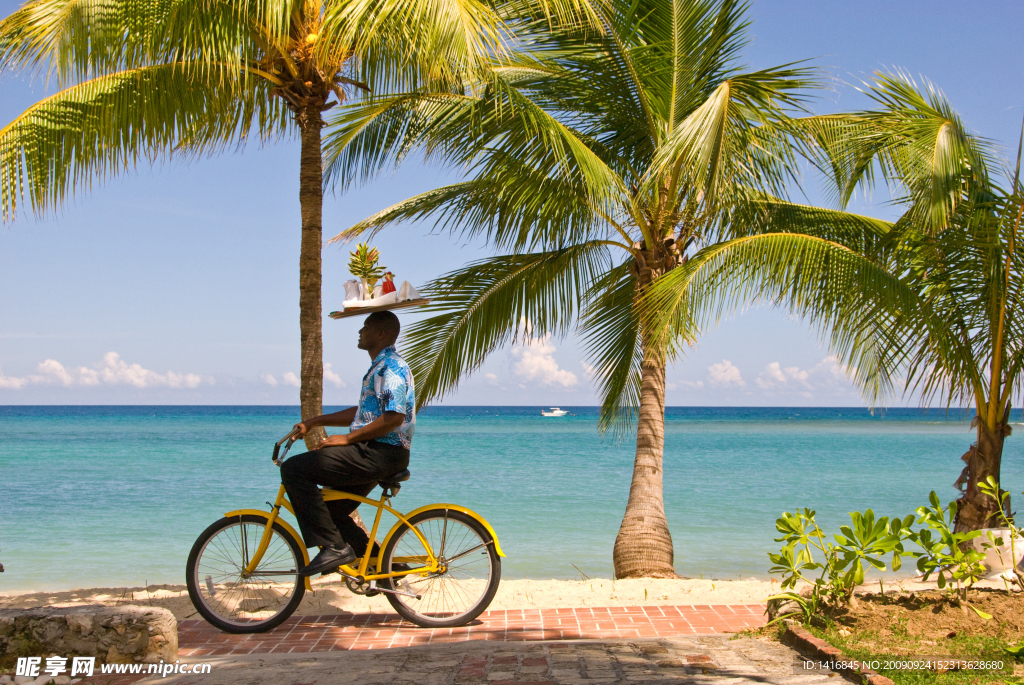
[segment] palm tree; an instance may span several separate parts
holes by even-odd
[[[517,36],[521,50],[479,79],[449,91],[421,89],[371,100],[340,113],[327,141],[332,174],[347,181],[375,171],[417,149],[468,171],[468,180],[421,194],[378,213],[334,238],[341,241],[406,220],[433,216],[441,225],[470,237],[481,235],[504,254],[474,263],[427,284],[433,316],[413,326],[405,341],[421,404],[445,395],[499,347],[517,338],[579,331],[602,396],[600,428],[620,431],[636,424],[637,444],[630,494],[613,553],[615,577],[675,577],[673,546],[663,507],[663,469],[665,373],[673,351],[642,323],[638,307],[650,286],[686,262],[697,248],[713,244],[724,235],[723,215],[758,192],[781,193],[790,175],[793,149],[786,136],[787,111],[801,104],[800,91],[813,83],[807,71],[790,65],[746,73],[735,62],[746,38],[745,6],[733,0],[613,0],[592,6],[601,30],[551,25],[539,16],[520,16]],[[680,333],[691,341],[693,329]]]
[[[30,0],[0,23],[0,71],[43,67],[56,78],[60,91],[34,105],[0,131],[0,218],[13,221],[24,200],[37,213],[57,207],[73,192],[145,161],[176,155],[196,158],[244,143],[253,136],[267,141],[296,130],[300,138],[299,195],[301,211],[299,294],[301,349],[301,409],[303,418],[322,413],[321,267],[323,176],[321,141],[324,111],[345,100],[353,88],[397,87],[452,78],[460,69],[472,69],[482,57],[501,53],[503,25],[494,4],[484,0],[166,0],[136,1]],[[323,429],[307,434],[307,445],[313,449],[324,437]],[[553,9],[571,11],[572,2],[554,0]]]
[[[957,531],[972,530],[1001,525],[997,502],[977,487],[989,477],[999,481],[1004,440],[1010,433],[1009,417],[1012,400],[1020,396],[1024,359],[1024,320],[1020,319],[1024,283],[1024,264],[1017,240],[1024,208],[1020,178],[1020,146],[1015,170],[999,169],[994,144],[968,131],[943,94],[929,82],[920,87],[905,74],[880,76],[868,92],[880,107],[818,129],[823,156],[842,200],[847,202],[857,187],[880,179],[889,185],[905,211],[893,227],[891,271],[912,288],[916,296],[913,306],[902,312],[901,344],[887,351],[892,363],[902,362],[908,389],[920,391],[923,403],[937,399],[948,405],[976,409],[977,441],[962,458],[966,464],[956,485],[965,491],[958,505]]]
[[[1008,187],[998,185],[993,144],[969,132],[941,92],[927,82],[922,88],[904,74],[880,75],[867,92],[880,108],[853,114],[810,118],[800,123],[813,144],[808,152],[830,179],[840,205],[845,207],[857,188],[884,181],[905,211],[895,223],[874,221],[876,240],[765,250],[772,237],[761,236],[724,243],[715,256],[693,261],[661,282],[649,298],[653,326],[663,326],[670,335],[680,314],[693,318],[697,301],[706,315],[715,315],[713,292],[741,284],[747,297],[760,297],[784,303],[815,320],[861,372],[857,381],[877,397],[894,392],[893,378],[904,377],[903,391],[918,391],[925,407],[933,400],[976,411],[977,441],[962,458],[966,464],[956,485],[966,489],[958,504],[957,531],[1001,526],[997,502],[977,487],[989,477],[999,481],[1003,442],[1011,430],[1008,422],[1012,399],[1020,396],[1024,357],[1024,322],[1021,318],[1024,268],[1018,237],[1023,211],[1019,148],[1016,169],[1002,174]],[[863,218],[837,211],[829,213],[836,229],[852,236],[865,226]],[[748,224],[764,226],[773,219],[766,213]],[[798,266],[786,273],[782,265]]]

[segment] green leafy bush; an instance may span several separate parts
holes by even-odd
[[[930,506],[919,507],[914,514],[901,518],[876,517],[872,510],[850,513],[851,524],[840,527],[840,533],[832,535],[832,541],[815,521],[816,512],[806,508],[785,514],[776,521],[776,528],[783,536],[774,540],[785,543],[777,554],[768,553],[772,565],[768,572],[782,576],[781,589],[788,591],[772,596],[769,600],[796,602],[806,619],[848,604],[856,587],[863,584],[867,567],[885,572],[887,555],[892,572],[900,570],[903,556],[917,557],[917,567],[926,581],[935,573],[939,587],[946,590],[951,599],[966,601],[967,590],[983,576],[985,555],[964,544],[981,535],[980,530],[956,534],[952,529],[957,510],[955,501],[943,508],[935,491],[929,494]],[[809,590],[802,593],[794,591],[801,581],[809,586]],[[987,619],[992,617],[968,604],[980,616]],[[909,550],[904,547],[907,540],[918,548]],[[924,528],[911,529],[915,521]]]
[[[986,555],[963,544],[982,535],[981,531],[971,531],[964,533],[952,532],[958,505],[951,501],[946,509],[942,508],[937,494],[933,490],[929,497],[931,507],[919,507],[916,511],[918,524],[925,524],[927,528],[910,534],[909,538],[920,547],[922,551],[910,553],[918,558],[917,567],[924,575],[925,582],[936,573],[939,589],[948,589],[950,594],[965,600],[967,589],[981,578],[986,570],[982,563]]]
[[[783,535],[775,542],[786,542],[778,554],[769,554],[772,565],[770,573],[783,575],[782,590],[793,590],[800,581],[810,584],[811,591],[808,595],[789,592],[776,595],[768,599],[795,601],[806,616],[810,617],[827,607],[836,607],[848,603],[855,587],[863,583],[866,565],[883,571],[887,567],[882,558],[890,553],[892,570],[899,570],[905,551],[903,545],[914,517],[909,515],[904,519],[883,517],[876,519],[873,510],[850,513],[851,525],[842,526],[839,534],[833,535],[834,542],[828,541],[815,520],[816,512],[806,509],[793,513],[785,513],[776,522],[776,528]],[[817,577],[813,577],[813,572],[821,570]]]

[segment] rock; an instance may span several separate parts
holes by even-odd
[[[95,617],[91,614],[69,614],[66,618],[67,623],[72,630],[77,630],[82,636],[87,635],[93,632]]]
[[[14,681],[15,685],[26,685],[29,683],[35,683],[35,678],[24,676],[15,676]]]
[[[70,685],[72,681],[70,677],[66,675],[60,675],[52,679],[53,685]]]
[[[8,685],[8,684],[13,682],[13,681],[10,676],[6,675],[2,675],[1,677],[0,675],[0,685]]]
[[[136,663],[173,662],[177,657],[177,623],[172,613],[164,608],[123,605],[118,607],[82,606],[69,608],[51,607],[18,610],[12,609],[0,609],[0,655],[21,655],[25,654],[77,656],[96,656],[99,663]],[[14,680],[18,684],[39,682],[36,678],[23,677],[23,681]]]
[[[132,663],[131,654],[123,654],[118,650],[117,645],[111,645],[107,652],[105,661],[109,664],[110,663],[116,664],[121,663]]]

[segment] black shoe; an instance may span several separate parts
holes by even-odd
[[[329,568],[321,573],[321,577],[326,576],[336,573],[340,573],[340,569],[336,568]],[[374,573],[374,567],[372,564],[368,569],[368,573]],[[363,552],[357,554],[357,559],[362,557],[365,551],[365,547]],[[378,553],[373,553],[372,558],[376,559]]]
[[[323,547],[313,560],[306,566],[301,569],[299,573],[300,576],[311,576],[329,569],[335,569],[341,565],[348,564],[357,559],[357,556],[350,545],[346,544],[341,547],[327,546]]]

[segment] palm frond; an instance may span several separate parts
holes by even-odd
[[[736,183],[762,189],[777,195],[785,191],[787,181],[793,180],[794,158],[786,109],[800,107],[803,99],[801,92],[816,84],[809,69],[782,67],[748,74],[736,74],[718,84],[711,93],[678,124],[657,150],[644,182],[652,186],[662,183],[664,178],[671,175],[675,186],[699,190],[704,204],[714,207],[729,204],[728,194]]]
[[[429,282],[422,290],[432,301],[424,310],[439,313],[412,326],[403,341],[403,349],[417,383],[417,404],[421,406],[454,391],[463,377],[477,369],[491,352],[513,339],[518,334],[539,337],[564,333],[573,322],[586,289],[608,268],[608,250],[601,244],[585,243],[550,252],[501,256],[479,261]]]
[[[846,365],[848,371],[869,400],[876,402],[892,394],[894,374],[908,360],[902,324],[919,306],[917,293],[885,268],[847,248],[818,237],[798,234],[763,234],[734,239],[704,248],[685,264],[656,281],[642,299],[645,321],[670,346],[681,336],[685,337],[694,325],[703,329],[745,306],[759,302],[785,306],[814,325]]]
[[[364,234],[369,238],[388,227],[404,222],[434,218],[436,227],[472,237],[481,236],[498,249],[506,249],[518,252],[557,248],[566,243],[575,243],[604,238],[608,230],[580,199],[574,188],[557,179],[531,177],[530,168],[523,168],[520,175],[502,179],[482,178],[446,186],[415,196],[383,210],[354,225],[330,239],[329,243],[346,242]]]
[[[435,91],[421,92],[414,91],[373,97],[341,108],[329,115],[324,140],[325,183],[339,190],[346,190],[356,181],[367,182],[389,166],[397,168],[412,151],[422,151],[427,159],[437,156],[457,164],[471,154],[466,141],[451,134],[470,123],[474,108],[479,105],[479,98],[464,93]]]
[[[143,160],[148,161],[174,154],[189,156],[213,153],[229,144],[244,142],[255,128],[257,134],[270,135],[282,131],[286,123],[284,108],[267,94],[262,82],[251,80],[226,84],[210,76],[203,67],[186,64],[165,64],[106,75],[71,87],[35,104],[0,131],[0,211],[5,222],[13,219],[25,195],[36,212],[60,206],[73,191],[133,167]]]
[[[321,31],[326,38],[320,49],[337,51],[338,47],[345,46],[359,59],[361,77],[388,92],[417,86],[416,80],[441,81],[456,79],[463,70],[480,69],[494,58],[508,53],[504,37],[509,31],[493,3],[476,0],[346,0],[328,3]],[[416,74],[419,78],[410,81],[408,74]]]
[[[586,295],[586,305],[582,311],[578,328],[588,358],[588,374],[597,383],[601,401],[599,428],[602,432],[610,430],[615,438],[625,435],[635,424],[640,404],[640,375],[643,350],[639,318],[635,309],[636,281],[630,261],[611,269],[592,284]]]
[[[130,0],[30,0],[0,22],[0,71],[29,69],[44,70],[56,77],[61,87],[115,73],[172,62],[187,62],[193,71],[205,70],[229,77],[240,73],[248,61],[256,59],[250,34],[252,23],[276,25],[279,31],[282,17],[287,18],[287,0],[236,3],[223,1],[165,0],[158,2],[138,2]]]
[[[994,158],[988,142],[970,133],[942,93],[928,81],[921,88],[906,73],[878,74],[874,83],[864,91],[882,107],[878,110],[861,112],[842,117],[819,118],[808,124],[822,146],[819,162],[832,168],[831,177],[839,183],[838,197],[847,202],[856,187],[869,185],[877,178],[883,179],[897,190],[899,202],[907,206],[910,219],[933,233],[950,226],[959,204],[975,200],[989,188],[989,170]]]
[[[769,233],[801,233],[818,237],[848,248],[880,262],[882,256],[881,251],[888,247],[893,226],[890,222],[862,215],[789,202],[751,189],[745,189],[748,193],[744,200],[735,202],[724,221],[724,233],[730,238]],[[736,192],[737,198],[742,193]]]

